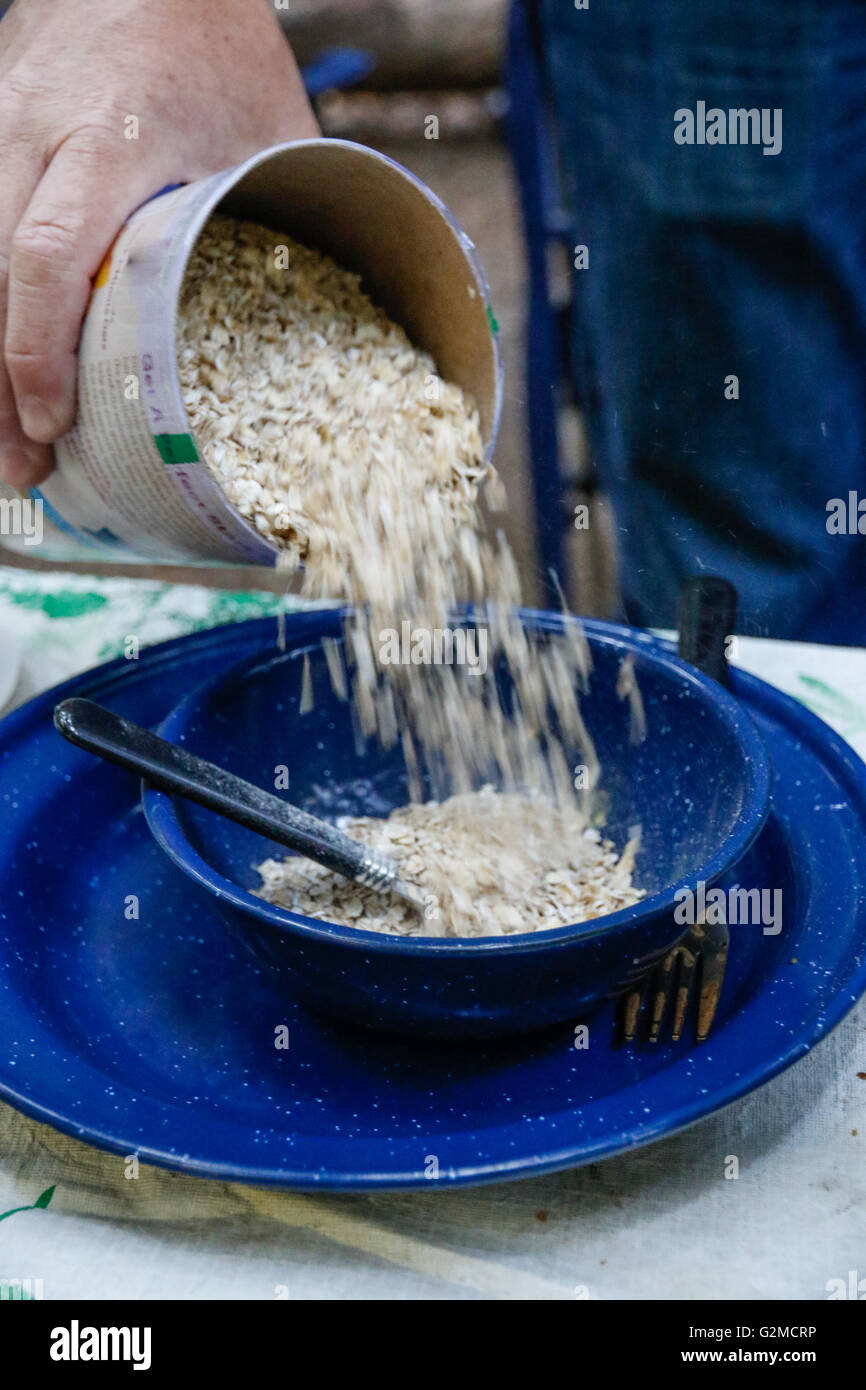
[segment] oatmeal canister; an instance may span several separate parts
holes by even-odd
[[[501,365],[486,280],[473,244],[430,190],[401,166],[369,148],[345,141],[318,139],[267,148],[236,168],[158,195],[136,211],[121,230],[96,277],[79,348],[77,422],[55,446],[56,469],[30,497],[42,503],[41,543],[29,553],[50,559],[110,559],[188,563],[275,564],[278,548],[233,508],[201,459],[185,409],[177,366],[175,331],[180,288],[192,247],[206,220],[216,210],[257,222],[332,256],[338,264],[361,275],[363,286],[418,347],[432,354],[440,374],[470,393],[477,405],[488,458],[495,438],[501,398]],[[3,536],[4,543],[21,549],[28,541]],[[15,497],[13,490],[0,486],[0,496]]]

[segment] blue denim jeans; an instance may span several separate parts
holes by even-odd
[[[575,272],[574,372],[601,484],[612,498],[617,520],[627,616],[638,624],[673,624],[678,586],[684,575],[706,569],[730,577],[741,592],[741,632],[866,645],[866,536],[828,533],[828,501],[866,495],[866,2],[822,0],[593,0],[581,11],[569,0],[538,0],[542,45],[575,241],[589,247],[589,266]],[[675,139],[675,112],[705,107],[782,110],[782,148],[767,155],[760,144],[679,144]]]

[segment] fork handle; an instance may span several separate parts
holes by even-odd
[[[726,652],[726,639],[733,631],[736,621],[738,601],[737,591],[733,584],[718,575],[704,574],[690,577],[681,587],[679,605],[679,629],[678,652],[681,657],[724,686],[730,685],[730,675]]]

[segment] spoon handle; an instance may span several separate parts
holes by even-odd
[[[424,897],[417,888],[403,882],[393,861],[348,836],[335,827],[177,745],[85,698],[70,698],[54,707],[54,725],[65,738],[83,749],[141,775],[150,784],[163,791],[183,797],[294,850],[345,877],[383,893],[392,892],[420,908]]]

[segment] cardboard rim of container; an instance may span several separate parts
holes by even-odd
[[[404,328],[413,344],[430,352],[441,375],[470,393],[478,406],[486,454],[489,459],[497,437],[503,398],[503,365],[489,283],[476,246],[444,202],[424,182],[396,160],[371,147],[343,139],[319,137],[267,147],[228,172],[232,177],[191,223],[191,249],[209,216],[221,208],[267,223],[279,218],[279,230],[334,257],[338,264],[361,275],[363,288]],[[282,202],[270,202],[269,177],[281,167],[281,180],[287,173],[304,195],[288,215]],[[321,158],[333,163],[338,192],[323,186]],[[351,198],[344,193],[353,181]],[[360,216],[367,201],[367,217]]]

